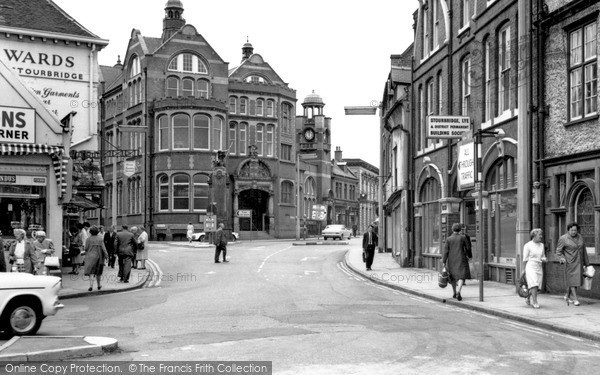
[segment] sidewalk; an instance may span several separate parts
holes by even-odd
[[[16,336],[0,347],[0,361],[38,361],[61,360],[104,355],[117,349],[119,344],[116,339],[105,337],[79,336],[47,336],[35,335],[22,337]],[[129,283],[119,282],[117,265],[115,268],[105,267],[101,279],[102,290],[97,290],[97,284],[95,279],[92,291],[88,291],[89,285],[89,277],[83,274],[83,267],[80,271],[77,275],[70,275],[71,267],[62,268],[62,287],[58,294],[61,300],[80,297],[122,292],[143,287],[147,280],[151,280],[153,273],[152,263],[146,261],[146,270],[131,269]],[[64,304],[69,305],[67,300]]]
[[[345,262],[351,270],[376,283],[431,300],[481,312],[492,315],[528,324],[549,330],[597,341],[600,341],[600,300],[579,298],[581,306],[567,306],[562,295],[540,294],[537,299],[541,309],[535,309],[526,305],[525,300],[516,294],[514,285],[510,285],[491,281],[484,281],[484,301],[479,303],[479,280],[468,280],[461,293],[463,300],[459,301],[452,298],[452,289],[450,285],[443,289],[438,286],[438,271],[416,268],[401,268],[395,261],[390,253],[375,253],[372,271],[366,271],[365,265],[362,261],[362,249],[357,242],[346,254]]]

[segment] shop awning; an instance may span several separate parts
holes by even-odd
[[[71,205],[79,208],[85,211],[90,210],[96,209],[101,207],[102,206],[98,203],[86,198],[79,195],[74,195],[69,202],[66,203],[66,205]]]
[[[26,144],[4,143],[0,145],[0,155],[21,155],[44,154],[49,154],[53,161],[53,165],[58,187],[59,197],[61,197],[66,193],[67,183],[67,165],[70,159],[69,156],[64,154],[64,148],[61,146],[53,146],[41,144]]]

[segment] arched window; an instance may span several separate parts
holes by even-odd
[[[141,73],[140,62],[139,58],[135,55],[131,58],[129,66],[129,78],[133,78]]]
[[[291,182],[287,181],[283,181],[281,185],[281,203],[292,204],[293,202],[293,185]]]
[[[203,79],[197,81],[198,91],[198,97],[203,98],[207,98],[207,100],[210,96],[210,91],[209,87],[210,85],[208,81]]]
[[[220,117],[216,117],[214,120],[213,129],[213,150],[221,150],[223,149],[222,145],[223,125],[223,121]]]
[[[422,204],[422,227],[421,236],[423,253],[436,254],[440,254],[440,213],[439,200],[441,197],[441,189],[438,181],[433,178],[428,178],[423,185],[420,192],[420,201]]]
[[[184,78],[182,82],[182,96],[186,97],[190,96],[194,96],[195,91],[194,90],[194,80],[188,78]]]
[[[173,185],[173,210],[189,210],[189,193],[190,187],[189,180],[189,176],[184,174],[177,174],[172,177]]]
[[[190,145],[189,140],[190,121],[189,116],[184,114],[178,114],[173,116],[172,123],[172,127],[173,149],[189,149]]]
[[[168,77],[167,80],[167,96],[170,97],[176,97],[178,96],[179,84],[179,79],[175,77]]]
[[[235,114],[236,112],[237,101],[236,97],[230,97],[229,100],[229,113]]]
[[[269,117],[273,117],[274,115],[274,101],[272,100],[268,100],[267,103],[267,116]]]
[[[159,143],[158,147],[159,151],[169,150],[169,131],[168,116],[161,116],[158,120],[158,129],[159,135],[158,139]]]
[[[580,233],[583,237],[586,247],[595,247],[594,213],[595,215],[594,204],[594,199],[592,193],[588,188],[583,188],[577,195],[575,202],[575,219],[579,227]]]
[[[274,146],[273,142],[274,134],[274,125],[268,123],[267,127],[266,136],[266,140],[265,144],[266,148],[265,152],[266,156],[274,156]]]
[[[164,211],[169,210],[169,180],[166,175],[162,175],[158,178],[159,192],[159,210]]]
[[[501,115],[505,111],[510,110],[511,82],[510,72],[511,70],[511,33],[510,26],[507,24],[499,31],[497,36],[498,44],[498,60],[497,64],[498,70],[498,115]]]
[[[256,115],[259,116],[263,116],[264,114],[264,100],[262,99],[257,99],[256,104]]]
[[[230,123],[229,128],[229,152],[232,154],[236,154],[236,137],[236,131],[237,131],[235,123]]]
[[[259,156],[263,156],[263,151],[264,131],[264,124],[257,124],[256,127],[256,140],[257,152]]]
[[[243,80],[246,82],[253,83],[267,83],[268,81],[263,77],[255,75],[252,75],[247,77]]]
[[[489,192],[488,219],[491,237],[488,240],[489,256],[500,258],[509,258],[513,259],[516,255],[515,246],[517,219],[517,169],[513,158],[508,157],[497,161],[487,173],[485,189]]]
[[[242,155],[246,155],[247,147],[247,124],[242,122],[239,126],[239,154]]]
[[[193,54],[189,53],[183,53],[176,56],[169,62],[168,66],[168,70],[171,71],[200,74],[207,74],[208,70],[201,58]]]
[[[193,133],[194,144],[193,145],[194,149],[209,150],[210,126],[210,120],[208,116],[204,115],[195,115],[194,118],[194,135]]]
[[[209,202],[209,184],[208,186],[209,178],[207,175],[201,174],[197,174],[193,176],[194,190],[194,205],[193,209],[197,211],[198,210],[206,210]]]

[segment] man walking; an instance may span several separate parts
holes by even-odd
[[[228,262],[226,258],[227,248],[227,240],[225,232],[223,231],[224,225],[223,223],[220,223],[218,229],[215,234],[215,238],[214,242],[216,246],[214,259],[215,263],[220,263],[219,258],[221,251],[223,252],[223,262]]]
[[[126,225],[122,225],[122,231],[118,232],[115,239],[114,246],[118,256],[118,267],[119,265],[118,276],[121,282],[128,283],[130,275],[134,253],[137,249],[133,233],[128,230],[130,228]]]
[[[108,259],[108,266],[114,269],[115,261],[116,258],[114,245],[116,237],[117,232],[116,230],[116,226],[112,225],[108,231],[104,235],[103,240],[107,251],[109,256]]]
[[[364,234],[363,239],[362,246],[364,251],[366,255],[366,270],[371,272],[371,267],[373,262],[374,256],[374,251],[378,244],[378,238],[377,234],[373,232],[373,225],[369,225],[368,231]]]

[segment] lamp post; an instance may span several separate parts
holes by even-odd
[[[482,169],[482,159],[481,161],[482,152],[481,148],[482,142],[482,138],[487,137],[495,137],[500,141],[505,135],[504,129],[488,130],[484,130],[480,129],[475,132],[475,145],[476,171],[477,180],[475,184],[478,200],[478,213],[479,231],[477,239],[477,243],[480,260],[479,295],[479,301],[483,303],[484,297],[484,293],[483,288],[484,280],[485,264],[484,260],[485,256],[485,248],[483,242],[484,227],[483,222],[483,192]]]

